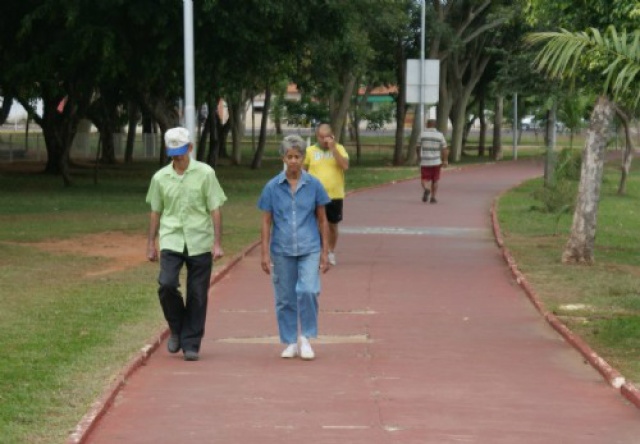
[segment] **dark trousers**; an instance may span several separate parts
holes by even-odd
[[[172,333],[180,336],[181,347],[184,351],[188,350],[199,351],[202,338],[204,334],[212,261],[211,252],[195,256],[188,256],[187,252],[181,253],[162,249],[160,259],[160,274],[158,280],[160,286],[158,292],[161,306]],[[185,262],[187,269],[186,304],[179,289],[180,284],[179,279],[180,270]]]

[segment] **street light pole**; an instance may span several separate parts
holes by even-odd
[[[184,113],[185,125],[189,132],[194,145],[194,149],[191,154],[194,158],[196,154],[195,132],[196,126],[195,94],[194,53],[194,37],[193,0],[183,0],[184,32],[184,64],[185,86],[185,100]]]
[[[513,99],[513,142],[512,140],[513,146],[513,159],[517,161],[518,152],[517,154],[518,140],[518,94],[514,92]]]
[[[425,40],[426,18],[426,0],[421,1],[421,44],[420,67],[420,104],[419,108],[420,130],[420,134],[424,129],[424,122],[425,118],[424,114],[425,96],[424,98],[425,78]]]

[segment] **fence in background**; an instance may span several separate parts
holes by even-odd
[[[15,162],[19,161],[46,162],[47,154],[45,142],[42,131],[31,131],[27,136],[24,132],[0,131],[0,162]],[[382,158],[391,157],[393,152],[392,137],[392,132],[382,131],[376,131],[363,136],[362,151],[365,156]],[[133,160],[152,160],[158,158],[163,145],[158,134],[136,134],[133,151]],[[70,154],[72,159],[90,161],[95,160],[97,154],[99,133],[79,133],[74,139]],[[114,146],[115,156],[118,161],[124,161],[127,137],[127,133],[115,133],[114,138]],[[245,135],[242,144],[243,159],[251,158],[258,140],[258,133],[253,140],[250,130]],[[277,156],[277,148],[282,137],[270,131],[268,137],[266,156]],[[298,134],[313,143],[314,137],[308,129],[287,131],[288,134]],[[349,142],[344,144],[350,155],[355,156],[356,149],[355,143]],[[226,148],[231,151],[231,137]]]

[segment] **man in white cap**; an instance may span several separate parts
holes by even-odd
[[[201,342],[204,332],[209,285],[213,261],[224,255],[221,245],[222,224],[221,207],[227,199],[211,167],[190,157],[193,147],[188,130],[177,126],[164,134],[167,154],[173,160],[170,164],[156,172],[151,181],[146,200],[151,207],[147,252],[147,258],[151,261],[160,260],[159,288],[158,292],[162,309],[171,331],[167,346],[169,353],[176,353],[182,348],[185,361],[198,361]],[[179,290],[179,276],[181,268],[187,263],[186,304]],[[155,244],[159,233],[160,255]]]

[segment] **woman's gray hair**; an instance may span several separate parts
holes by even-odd
[[[306,143],[303,138],[298,135],[290,135],[285,137],[281,143],[280,147],[279,152],[281,156],[285,156],[290,149],[295,148],[301,153],[302,157],[304,157],[306,152]]]

